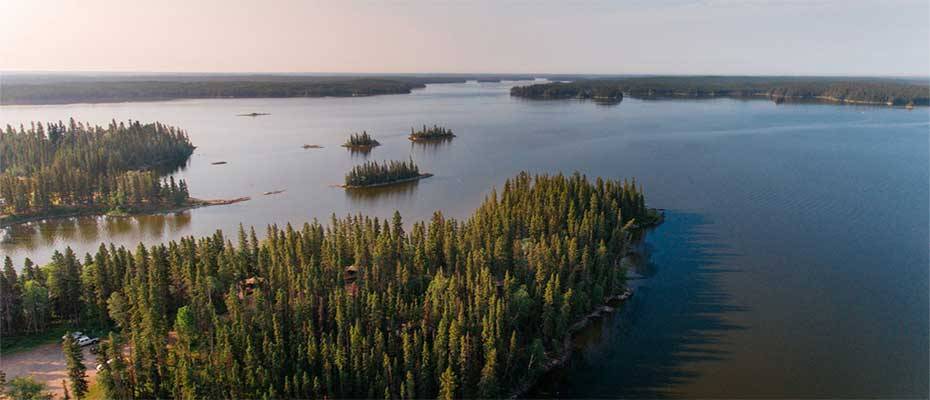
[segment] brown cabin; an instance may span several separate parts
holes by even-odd
[[[264,279],[260,277],[251,277],[243,280],[239,282],[239,287],[238,296],[240,300],[250,297],[256,288],[258,288],[260,284],[264,282]]]
[[[344,273],[344,279],[346,291],[353,296],[357,296],[359,288],[357,283],[359,271],[360,267],[355,265],[350,265],[345,268]]]

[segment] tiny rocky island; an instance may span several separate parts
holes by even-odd
[[[353,133],[342,146],[352,150],[363,151],[368,151],[375,147],[381,145],[378,141],[374,139],[365,131],[361,133]]]
[[[431,177],[432,174],[420,172],[418,166],[412,160],[406,161],[390,161],[379,163],[374,161],[370,161],[360,165],[356,165],[350,172],[345,175],[345,182],[341,187],[349,189],[376,187],[409,182]]]
[[[411,132],[408,138],[412,141],[416,142],[423,141],[429,141],[448,140],[453,138],[456,136],[451,129],[435,125],[431,127],[424,126],[419,130],[415,130],[415,128],[411,128]]]

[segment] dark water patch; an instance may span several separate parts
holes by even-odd
[[[677,395],[671,388],[702,378],[702,373],[692,368],[695,364],[709,361],[724,362],[730,355],[725,339],[727,332],[747,329],[726,319],[727,314],[749,312],[749,307],[734,304],[730,295],[717,285],[718,275],[740,271],[721,266],[724,260],[734,255],[730,249],[714,243],[716,238],[705,229],[709,223],[705,217],[694,213],[667,211],[666,222],[647,236],[648,252],[647,271],[656,271],[650,278],[630,282],[636,290],[635,296],[616,313],[594,324],[576,337],[577,350],[568,367],[553,372],[531,393],[531,397],[594,398],[659,398]]]

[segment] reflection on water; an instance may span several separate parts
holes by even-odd
[[[439,138],[435,139],[411,141],[411,149],[437,150],[446,148],[450,146],[454,139],[455,138]]]
[[[129,233],[133,230],[133,225],[132,221],[136,218],[131,217],[123,218],[119,217],[117,218],[104,218],[104,222],[106,231],[109,236],[117,236]]]
[[[175,164],[163,164],[148,168],[163,176],[164,176],[184,171],[190,164],[190,158]]]
[[[415,180],[397,184],[377,187],[349,189],[345,190],[346,196],[350,201],[360,206],[375,206],[383,204],[394,204],[412,198],[418,188],[420,180]]]
[[[188,228],[191,223],[191,212],[123,217],[93,216],[46,220],[17,225],[10,228],[12,238],[8,243],[0,244],[0,250],[11,248],[30,249],[51,248],[62,249],[73,243],[97,243],[106,242],[106,237],[132,237],[137,242],[147,242],[173,239]]]
[[[349,152],[355,159],[356,157],[363,158],[367,158],[373,150],[373,147],[348,147]]]
[[[596,105],[601,106],[607,106],[605,107],[615,106],[621,104],[622,100],[622,98],[618,98],[620,99],[594,99],[592,100]]]

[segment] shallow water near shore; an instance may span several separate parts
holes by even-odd
[[[526,101],[508,96],[509,83],[429,85],[408,95],[329,99],[229,99],[110,104],[0,107],[0,125],[73,118],[99,124],[115,120],[159,121],[185,128],[198,147],[188,166],[175,175],[189,182],[192,196],[204,199],[252,197],[250,201],[175,214],[121,218],[78,218],[15,226],[10,244],[0,244],[0,253],[13,257],[18,269],[26,256],[41,263],[69,245],[79,254],[95,251],[102,241],[128,246],[211,234],[218,228],[233,236],[240,223],[263,234],[265,224],[327,220],[333,214],[363,213],[387,218],[398,209],[408,223],[429,218],[436,209],[455,217],[467,216],[491,190],[519,171],[580,173],[615,178],[635,177],[645,188],[649,206],[667,209],[665,223],[648,235],[649,271],[631,302],[583,334],[570,366],[552,375],[534,393],[539,397],[927,397],[930,327],[928,316],[930,117],[928,110],[815,104],[776,104],[763,100],[625,100],[613,106],[577,101]],[[347,170],[364,160],[412,159],[432,178],[401,186],[356,193],[337,188]],[[455,130],[456,139],[438,144],[419,144],[408,141],[409,127],[437,123]],[[366,130],[382,144],[365,155],[339,147],[351,132]],[[235,117],[251,111],[271,114],[253,118]],[[322,149],[303,150],[305,143],[321,144]],[[287,190],[272,197],[261,194],[272,190]]]

